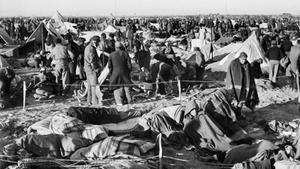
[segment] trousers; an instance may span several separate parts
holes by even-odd
[[[113,93],[114,93],[114,97],[116,102],[116,104],[120,105],[127,104],[125,103],[130,104],[131,102],[130,88],[128,87],[121,87],[116,89],[115,89]]]
[[[279,61],[275,60],[270,60],[269,63],[269,80],[274,83],[276,83],[277,76],[279,67]]]
[[[97,77],[97,73],[94,71],[90,70],[86,70],[87,84],[88,82],[87,91],[88,91],[87,94],[87,103],[89,104],[96,105],[98,104],[98,100],[96,94]]]

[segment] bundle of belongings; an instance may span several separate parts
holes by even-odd
[[[72,161],[85,160],[85,162],[91,162],[95,160],[109,159],[121,155],[133,156],[143,158],[151,157],[158,154],[158,149],[157,136],[162,135],[163,146],[173,148],[177,150],[193,151],[200,159],[229,166],[236,168],[255,168],[265,169],[274,168],[274,163],[279,166],[286,165],[286,163],[281,163],[282,160],[288,160],[297,156],[300,152],[295,152],[292,146],[284,146],[276,145],[269,141],[265,140],[255,140],[249,137],[237,123],[235,112],[231,105],[232,99],[231,92],[222,88],[212,93],[205,101],[201,100],[193,100],[181,105],[177,105],[153,110],[146,113],[144,111],[132,110],[121,112],[114,108],[100,107],[102,108],[78,107],[70,107],[66,113],[59,112],[49,117],[30,126],[27,135],[19,139],[14,143],[8,146],[11,151],[6,150],[3,154],[10,155],[15,155],[22,150],[27,157],[45,157],[52,158],[67,159]],[[297,148],[300,143],[296,142]]]
[[[54,97],[56,93],[56,89],[57,87],[56,83],[56,79],[54,75],[49,71],[45,68],[41,68],[40,72],[36,78],[38,80],[34,80],[36,81],[35,87],[34,85],[35,91],[34,98],[39,100],[44,99],[50,99]]]

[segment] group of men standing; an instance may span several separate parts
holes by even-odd
[[[87,45],[84,47],[84,39],[80,37],[78,44],[73,41],[71,36],[65,35],[66,45],[62,44],[62,39],[55,39],[55,45],[51,51],[50,55],[53,60],[54,68],[54,74],[56,78],[57,89],[57,93],[62,95],[68,92],[70,84],[76,81],[76,67],[78,67],[79,73],[79,79],[87,79],[87,105],[97,105],[101,104],[101,99],[99,95],[100,87],[98,84],[98,77],[107,64],[111,74],[110,81],[110,89],[114,91],[114,96],[117,104],[120,105],[131,102],[130,92],[128,86],[123,86],[121,85],[131,84],[130,76],[131,66],[131,61],[121,42],[110,41],[106,39],[106,36],[102,35],[101,37],[97,36],[92,37]],[[99,56],[97,50],[101,51]]]

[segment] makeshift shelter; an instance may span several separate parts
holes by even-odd
[[[68,31],[67,27],[64,22],[66,21],[62,15],[57,11],[56,12],[54,15],[49,21],[54,27],[56,31],[60,34],[64,34],[63,35],[68,33]]]
[[[231,53],[224,58],[220,61],[210,65],[209,66],[208,68],[214,69],[218,71],[226,72],[227,69],[232,60],[233,60],[236,58],[238,58],[241,52],[245,52],[247,55],[248,56],[247,59],[250,63],[257,59],[262,58],[264,62],[261,66],[264,67],[268,66],[267,65],[267,61],[265,58],[263,49],[262,49],[255,33],[256,32],[252,32],[251,36],[241,45],[239,49]]]
[[[108,27],[102,32],[107,33],[114,33],[118,30],[111,25],[106,26]]]
[[[8,35],[4,29],[0,28],[0,45],[2,43],[7,45],[11,45],[15,44],[13,39]]]
[[[45,24],[42,22],[41,22],[34,32],[33,32],[27,40],[26,43],[33,41],[35,41],[37,43],[42,44],[48,35],[50,35],[54,37],[60,37],[60,35],[56,32],[54,31],[56,30],[51,30],[47,28]]]
[[[4,55],[8,57],[12,57],[13,56],[18,57],[19,55],[19,50],[18,52],[19,46],[20,45],[15,45],[15,41],[10,37],[4,29],[0,28],[0,44],[4,44],[4,46],[2,47],[0,47],[0,54]]]
[[[51,37],[55,38],[58,37],[62,39],[62,37],[54,30],[56,29],[51,28],[51,26],[46,26],[44,22],[41,22],[36,29],[30,36],[27,40],[25,45],[22,47],[21,48],[22,52],[25,53],[36,49],[36,47],[40,48],[40,49],[44,50],[45,46],[44,43],[46,38],[50,36]],[[33,45],[34,47],[34,49],[28,49],[32,47]],[[34,45],[31,44],[33,43]],[[47,24],[49,25],[49,23]]]
[[[2,68],[9,67],[10,67],[10,66],[6,60],[0,55],[0,70]]]
[[[5,46],[0,48],[0,54],[3,55],[7,56],[8,57],[19,57],[19,51],[20,45],[5,45]]]

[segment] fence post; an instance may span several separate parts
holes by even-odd
[[[162,169],[163,167],[163,159],[162,161],[163,157],[162,142],[162,135],[161,132],[158,136],[159,148],[159,169]]]
[[[177,87],[178,85],[178,90],[180,103],[180,105],[182,100],[181,93],[181,84],[179,76],[177,79],[177,85],[178,83]]]
[[[23,81],[23,110],[26,110],[26,91],[27,91],[26,87],[26,83],[27,82]]]

